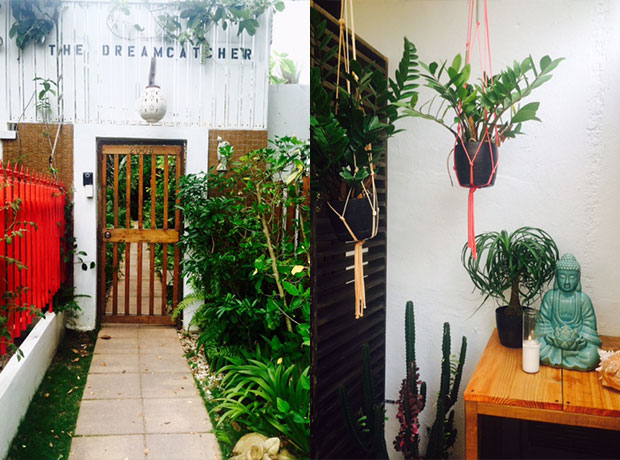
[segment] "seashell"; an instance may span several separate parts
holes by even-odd
[[[598,351],[600,358],[600,364],[596,371],[599,372],[599,377],[603,386],[609,387],[614,389],[620,391],[620,351],[608,351],[600,349]]]

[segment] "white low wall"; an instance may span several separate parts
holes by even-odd
[[[27,411],[31,400],[44,376],[64,333],[65,313],[46,313],[45,317],[38,322],[20,347],[24,356],[19,360],[15,354],[0,375],[0,458],[4,458],[17,431],[20,423]]]

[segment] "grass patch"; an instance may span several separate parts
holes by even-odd
[[[212,396],[208,397],[199,381],[194,377],[195,382],[213,425],[215,434],[219,444],[222,458],[230,458],[232,455],[232,449],[240,437],[247,433],[247,431],[242,429],[239,425],[235,424],[239,431],[235,430],[234,425],[227,425],[223,427],[216,427],[219,416],[215,410],[214,410],[217,405],[214,399],[215,398],[219,397],[218,389],[211,389]]]
[[[8,460],[51,460],[68,459],[72,436],[75,429],[81,401],[96,339],[96,332],[80,332],[67,330],[63,339],[32,401],[9,451]]]

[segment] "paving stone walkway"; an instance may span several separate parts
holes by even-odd
[[[100,330],[81,405],[71,449],[70,460],[100,460],[115,459],[166,460],[221,459],[220,451],[206,410],[200,397],[174,328],[161,326],[129,325],[104,325]],[[108,335],[111,339],[105,340],[100,337]]]

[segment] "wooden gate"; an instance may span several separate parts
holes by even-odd
[[[171,313],[178,303],[180,292],[180,250],[177,244],[182,226],[177,189],[183,166],[183,145],[115,144],[101,144],[99,150],[99,214],[98,241],[100,250],[99,265],[99,293],[98,311],[101,322],[113,322],[171,324]]]

